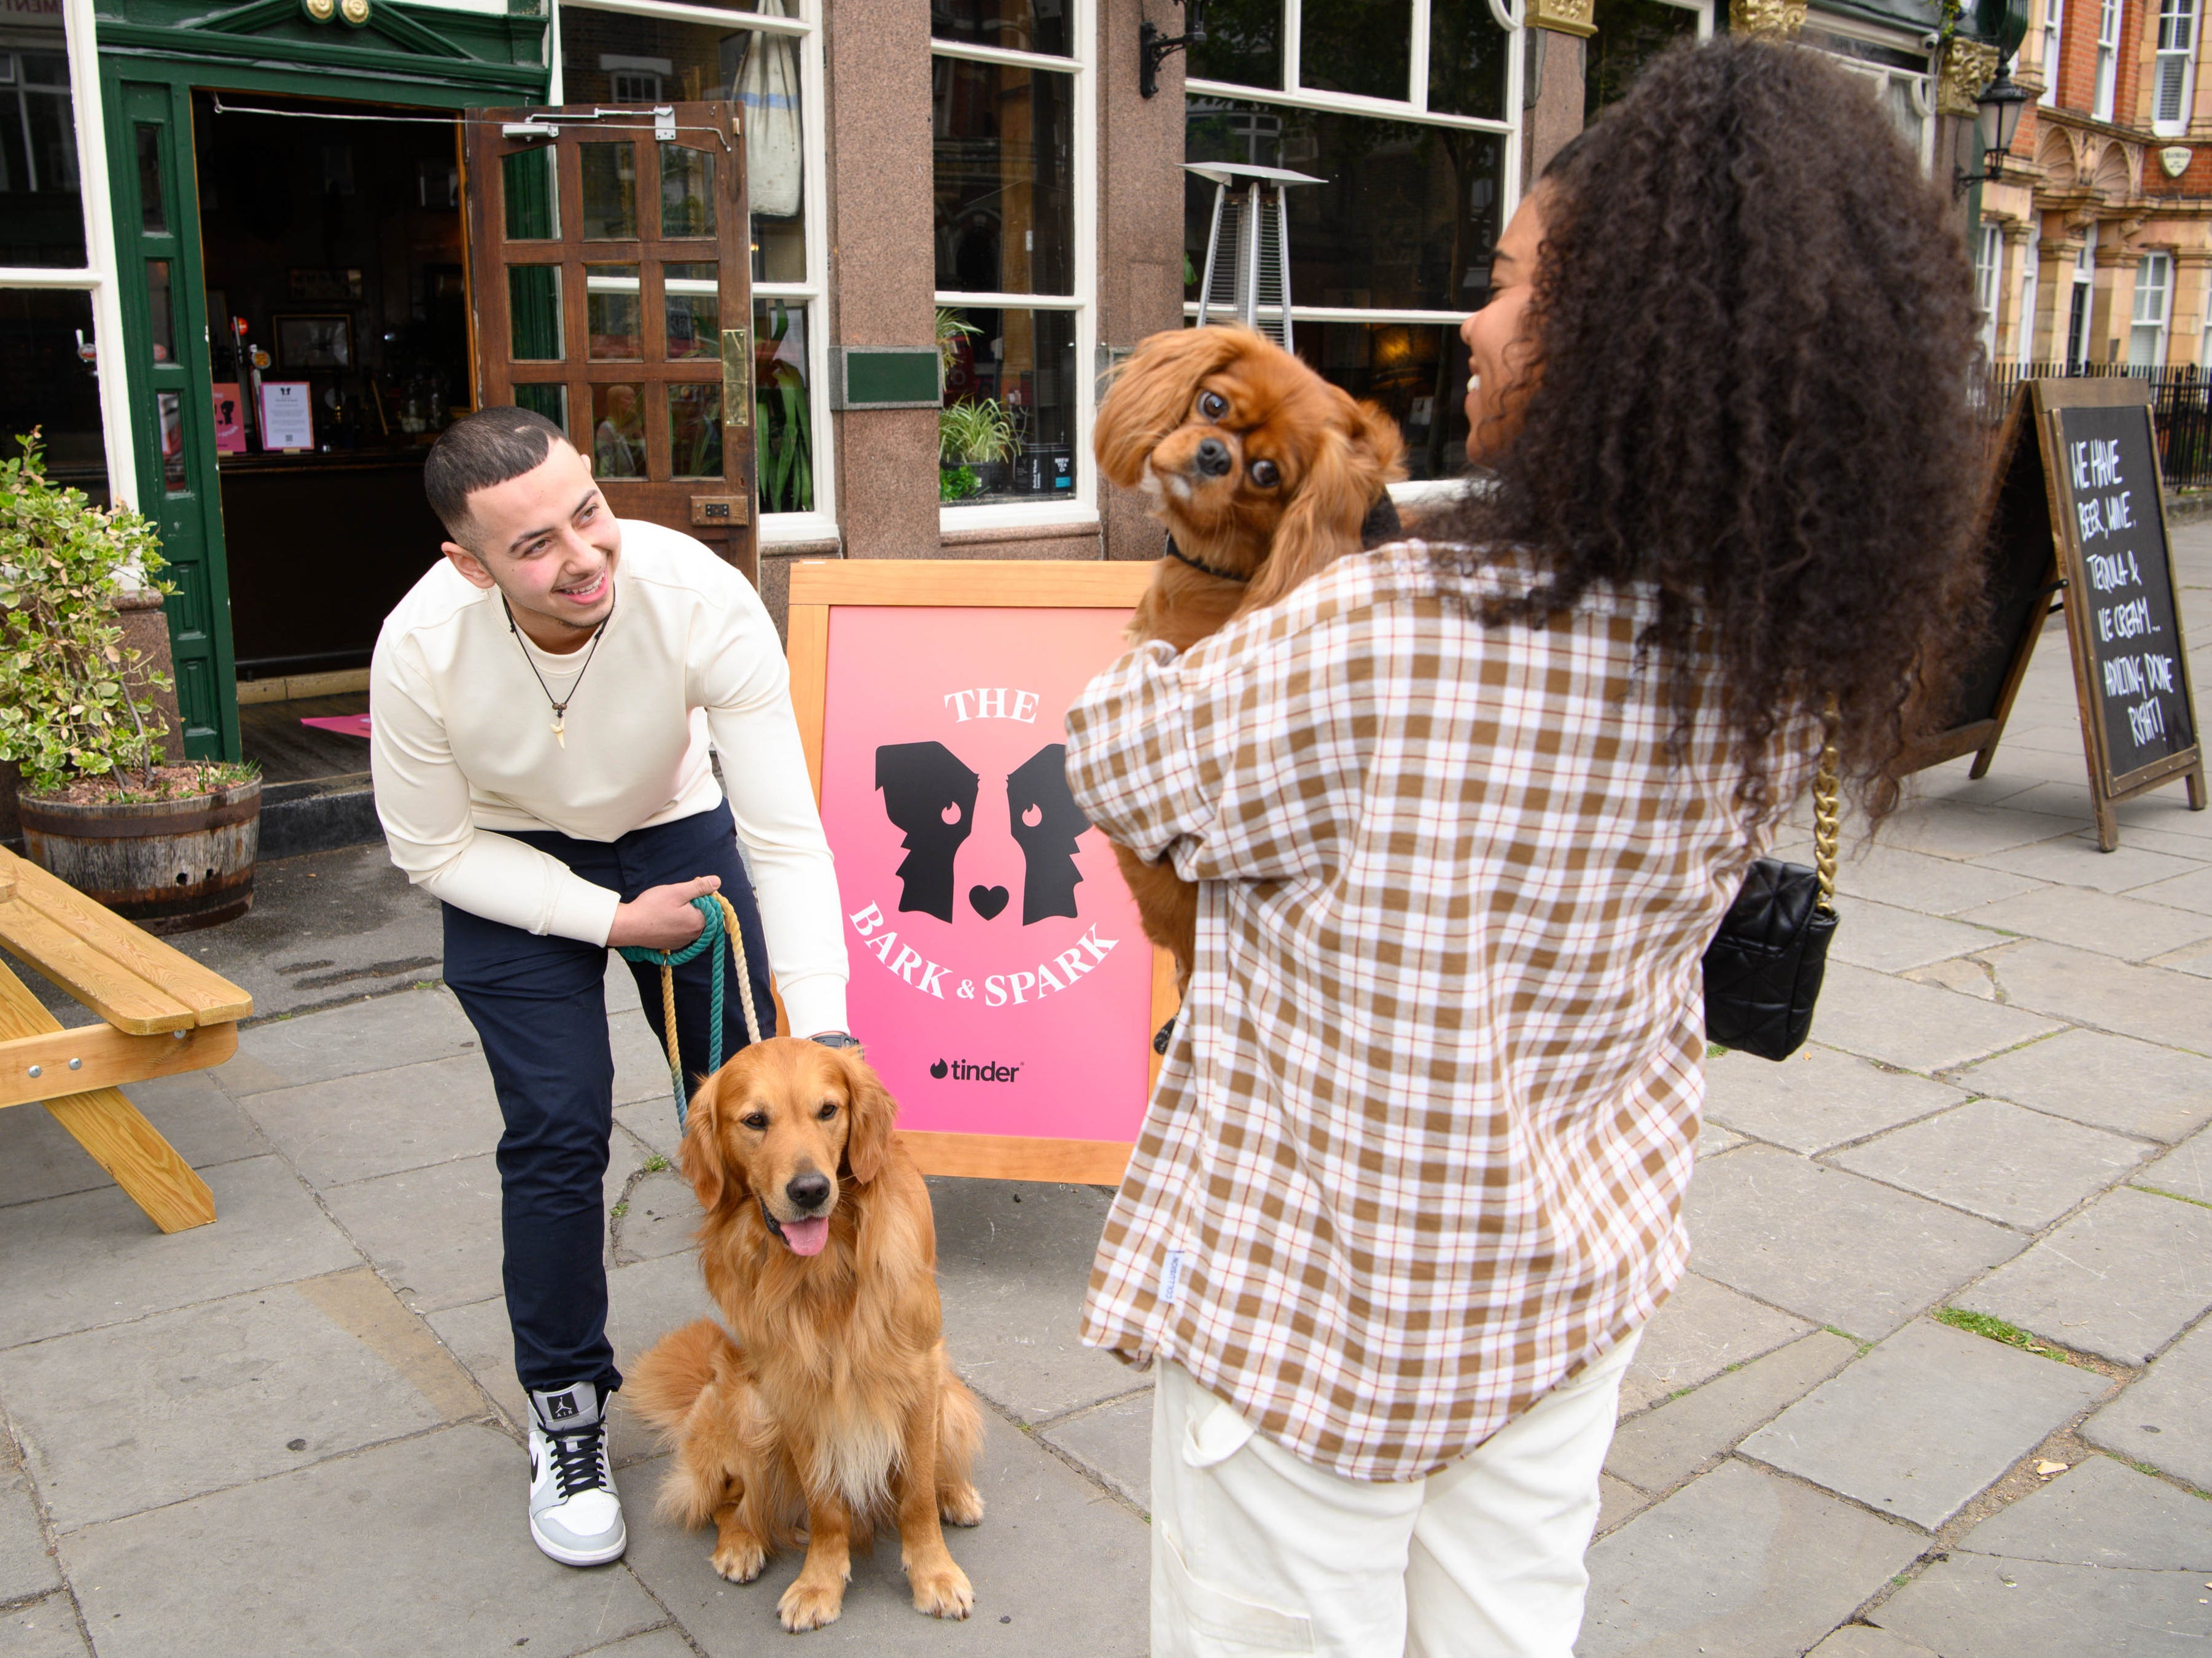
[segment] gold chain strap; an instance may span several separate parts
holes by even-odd
[[[1836,702],[1832,697],[1824,714],[1824,744],[1813,791],[1815,807],[1814,841],[1815,862],[1820,893],[1817,908],[1832,914],[1839,831],[1839,756],[1834,738],[1840,720]]]

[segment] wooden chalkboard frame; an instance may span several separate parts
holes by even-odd
[[[1989,566],[1992,619],[1998,634],[1960,691],[1959,724],[1918,738],[1897,768],[1902,776],[1972,753],[1972,779],[1986,775],[2044,628],[2060,606],[2054,601],[2063,587],[2054,544],[2046,478],[2028,387],[2024,384],[2014,392],[1998,436],[1982,515],[1984,554]]]
[[[2142,379],[2118,376],[2038,380],[2029,383],[2056,550],[2063,585],[2064,609],[2100,848],[2109,853],[2120,844],[2115,805],[2180,778],[2186,780],[2191,810],[2205,810],[2207,799],[2202,738],[2179,610],[2179,584],[2175,580],[2154,427],[2149,446],[2154,471],[2150,494],[2157,505],[2160,546],[2164,554],[2169,592],[2174,596],[2175,651],[2182,698],[2198,741],[2185,750],[2116,776],[2112,770],[2112,756],[2097,683],[2092,594],[2079,527],[2069,508],[2061,441],[2063,412],[2077,408],[2140,408],[2147,426],[2152,422],[2152,390]]]
[[[1151,584],[1156,567],[1151,562],[881,560],[795,562],[790,577],[787,656],[794,712],[817,804],[822,797],[829,683],[831,610],[844,605],[1038,609],[1133,609]],[[926,1175],[1115,1185],[1122,1178],[1133,1144],[1112,1141],[901,1129],[898,1137]],[[1149,1022],[1127,1034],[1150,1049],[1152,1033],[1180,1008],[1173,958],[1165,950],[1152,950]],[[1154,1051],[1148,1057],[1147,1092],[1157,1084],[1163,1060]]]

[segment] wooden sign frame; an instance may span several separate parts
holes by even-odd
[[[831,610],[842,606],[1132,610],[1151,584],[1155,568],[1151,562],[836,561],[797,561],[790,571],[787,649],[792,699],[818,807],[822,798]],[[1121,1180],[1133,1145],[1124,1142],[901,1129],[898,1136],[926,1174],[1114,1185]],[[1172,955],[1153,950],[1149,1024],[1128,1035],[1150,1053],[1146,1089],[1157,1084],[1162,1060],[1150,1052],[1152,1034],[1178,1009]]]
[[[2180,614],[2180,589],[2174,574],[2149,385],[2139,378],[2114,376],[2034,380],[2030,385],[2057,557],[2063,584],[2063,601],[2099,844],[2107,853],[2120,844],[2115,805],[2180,778],[2186,780],[2190,809],[2206,810],[2207,798],[2202,740]],[[2116,776],[2097,682],[2093,597],[2080,530],[2071,505],[2061,440],[2063,414],[2075,408],[2140,408],[2148,434],[2153,471],[2148,493],[2158,512],[2159,537],[2173,611],[2173,653],[2179,675],[2179,691],[2196,741],[2187,749]]]

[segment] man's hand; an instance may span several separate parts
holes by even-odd
[[[719,878],[712,875],[646,890],[635,900],[619,905],[607,940],[609,947],[640,946],[669,952],[682,949],[696,940],[704,928],[704,916],[691,906],[691,899],[719,891]]]

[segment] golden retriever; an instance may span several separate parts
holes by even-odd
[[[753,1581],[771,1553],[807,1533],[804,1567],[778,1602],[783,1627],[796,1633],[833,1622],[842,1612],[853,1541],[866,1542],[877,1525],[895,1521],[915,1609],[942,1618],[965,1619],[973,1606],[972,1586],[947,1549],[939,1521],[975,1525],[984,1506],[969,1478],[982,1430],[978,1406],[952,1370],[941,1339],[933,1212],[924,1181],[891,1132],[896,1104],[859,1054],[781,1037],[750,1046],[702,1084],[692,1102],[679,1162],[706,1214],[697,1234],[707,1286],[729,1328],[704,1319],[666,1334],[635,1363],[623,1397],[673,1445],[674,1461],[659,1495],[663,1512],[691,1527],[715,1521],[714,1569],[733,1582]]]
[[[1128,630],[1132,643],[1164,639],[1179,653],[1218,630],[1238,615],[1277,601],[1338,556],[1396,532],[1387,485],[1405,477],[1400,428],[1387,413],[1329,385],[1298,359],[1249,329],[1212,326],[1156,333],[1142,343],[1120,371],[1098,413],[1094,446],[1102,472],[1119,487],[1144,489],[1171,537]],[[1187,990],[1194,943],[1196,891],[1164,865],[1149,865],[1118,845],[1115,850],[1151,941],[1176,955],[1179,990]]]

